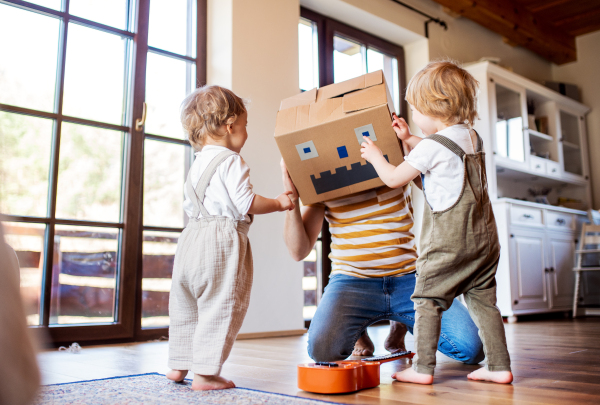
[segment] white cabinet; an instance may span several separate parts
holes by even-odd
[[[589,177],[589,161],[585,117],[589,110],[586,106],[525,78],[489,62],[480,62],[465,67],[480,83],[479,116],[474,128],[483,137],[486,154],[486,166],[488,173],[490,199],[507,198],[536,201],[529,191],[540,192],[547,189],[547,199],[550,204],[568,206],[572,208],[586,209],[591,207],[591,191]]]
[[[591,207],[591,191],[589,179],[589,163],[585,117],[590,108],[543,86],[489,62],[478,62],[465,67],[480,84],[478,119],[474,128],[482,137],[486,154],[486,166],[489,192],[498,226],[501,248],[501,254],[497,275],[497,302],[503,316],[513,317],[523,314],[556,311],[567,311],[571,308],[574,285],[573,254],[579,224],[585,220],[586,212],[569,208],[587,209]],[[600,283],[588,283],[586,278],[583,283],[586,294],[586,302],[600,302]],[[532,195],[544,192],[545,196],[536,198]],[[546,202],[552,205],[537,203]]]
[[[515,316],[536,313],[558,311],[567,311],[571,308],[574,289],[574,278],[573,271],[577,224],[586,220],[585,212],[548,206],[538,208],[541,204],[529,203],[508,199],[495,201],[493,205],[499,232],[501,248],[501,256],[497,274],[497,285],[498,305],[503,316]]]
[[[511,284],[513,308],[520,310],[530,310],[548,307],[548,291],[546,279],[546,261],[545,234],[543,230],[536,231],[517,229],[511,235],[510,250],[511,262]]]
[[[546,238],[546,243],[548,263],[547,271],[550,302],[550,308],[569,308],[573,303],[574,285],[573,269],[574,265],[575,235],[571,233],[553,232],[548,232]]]

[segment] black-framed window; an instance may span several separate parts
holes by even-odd
[[[36,1],[0,0],[0,123],[0,146],[3,157],[0,169],[0,201],[7,241],[17,252],[20,261],[22,293],[28,305],[28,324],[47,331],[54,342],[144,339],[168,334],[168,294],[175,244],[184,225],[183,200],[183,181],[194,156],[179,126],[179,105],[187,93],[206,81],[206,0],[121,0],[108,3],[79,0],[42,0]]]
[[[407,119],[407,107],[404,97],[406,85],[404,51],[402,47],[380,38],[305,8],[301,8],[301,15],[298,27],[299,41],[299,86],[302,91],[339,82],[377,70],[383,71],[393,99],[397,115]],[[307,326],[309,324],[331,273],[331,263],[329,259],[331,237],[328,224],[324,222],[319,238],[310,255],[305,259],[303,284],[304,296],[304,315]]]

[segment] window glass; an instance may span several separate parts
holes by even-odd
[[[179,233],[169,232],[164,232],[144,231],[143,236],[143,268],[142,291],[142,327],[146,328],[151,327],[164,327],[169,325],[169,317],[168,308],[172,274],[175,254]]]
[[[304,297],[303,316],[305,320],[311,320],[315,314],[320,296],[319,291],[319,285],[318,281],[321,275],[322,252],[321,248],[322,242],[318,240],[315,245],[307,257],[303,261],[304,272],[302,282],[302,286],[304,293]]]
[[[50,325],[102,323],[110,323],[115,321],[115,293],[117,285],[117,274],[119,250],[119,229],[77,226],[56,225],[54,243],[54,258],[51,293],[50,320]]]
[[[125,45],[128,40],[116,35],[71,23],[68,28],[63,114],[70,116],[121,125],[123,121],[125,86]]]
[[[180,107],[184,98],[194,88],[195,80],[195,70],[192,78],[192,64],[185,61],[149,52],[148,55],[146,77],[146,89],[147,117],[145,128],[146,133],[179,139],[183,139],[184,135],[180,119]]]
[[[338,36],[334,36],[334,82],[336,83],[351,79],[366,73],[366,48],[360,44]]]
[[[28,0],[28,2],[39,5],[45,7],[57,10],[61,10],[62,8],[62,0]]]
[[[399,95],[398,70],[397,59],[372,49],[370,47],[367,51],[367,72],[369,73],[379,70],[383,70],[386,82],[392,96],[395,110],[399,112],[399,102],[400,104]]]
[[[119,222],[120,213],[123,145],[123,133],[99,128],[63,122],[60,148],[56,214],[57,218],[62,218],[111,222]]]
[[[0,103],[12,105],[49,112],[54,111],[59,31],[60,20],[0,3]]]
[[[3,228],[7,244],[15,250],[19,262],[21,295],[23,299],[28,325],[40,325],[40,306],[44,258],[44,241],[46,226],[42,224],[7,222],[3,222]]]
[[[94,1],[86,0],[70,0],[69,5],[69,10],[70,14],[113,27],[125,30],[127,26],[127,6],[128,0],[98,0]]]
[[[147,226],[177,227],[181,229],[184,225],[183,196],[183,190],[185,178],[185,164],[190,152],[190,147],[171,143],[146,139],[144,143],[144,174],[143,223]]]
[[[148,40],[149,46],[161,49],[182,55],[196,57],[196,0],[151,0],[150,5],[149,35]]]
[[[316,24],[308,19],[301,18],[298,26],[299,46],[299,83],[300,89],[304,91],[319,87],[318,60],[318,42]]]
[[[0,111],[0,172],[0,212],[13,215],[19,215],[45,217],[47,212],[48,185],[52,137],[53,121],[51,120]]]

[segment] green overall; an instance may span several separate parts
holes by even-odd
[[[496,305],[496,283],[495,278],[500,252],[500,248],[496,225],[487,190],[487,180],[485,168],[485,155],[482,149],[482,141],[477,133],[477,148],[475,154],[467,154],[455,143],[446,137],[436,134],[424,139],[437,142],[457,155],[464,163],[464,173],[462,191],[456,203],[443,211],[432,211],[429,202],[425,203],[421,236],[421,250],[417,263],[417,279],[414,293],[411,298],[415,304],[416,322],[414,329],[416,355],[413,360],[413,369],[419,373],[433,375],[436,362],[436,351],[439,338],[442,311],[449,310],[455,297],[463,294],[470,313],[479,330],[487,360],[487,368],[491,371],[510,371],[510,360],[506,345],[505,332],[500,312]],[[423,181],[424,191],[427,184]]]

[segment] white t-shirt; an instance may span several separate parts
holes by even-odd
[[[239,220],[248,220],[247,214],[255,196],[253,192],[249,174],[250,168],[239,154],[234,154],[219,165],[206,190],[203,204],[210,215],[224,216]],[[198,181],[211,161],[219,154],[228,149],[220,146],[209,145],[204,147],[201,151],[195,154],[196,158],[190,170],[190,179],[194,188],[196,188]],[[184,186],[184,199],[183,208],[188,216],[192,217],[194,205]],[[199,213],[198,217],[203,216]]]
[[[426,199],[433,211],[442,211],[452,206],[458,199],[462,190],[464,171],[463,161],[452,151],[435,141],[426,140],[421,142],[404,158],[409,164],[424,175],[425,181],[424,187]],[[441,130],[437,134],[447,137],[461,147],[466,154],[474,154],[474,146],[477,138],[474,131],[470,131],[469,126],[465,124],[457,124]]]

